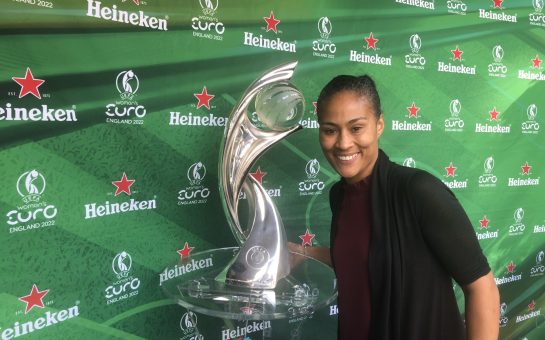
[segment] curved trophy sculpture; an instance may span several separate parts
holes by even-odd
[[[220,186],[220,194],[230,227],[240,247],[240,251],[227,268],[224,281],[228,284],[253,288],[268,289],[274,288],[278,280],[288,275],[290,271],[289,256],[286,237],[282,221],[275,205],[260,183],[248,174],[250,169],[257,159],[269,148],[281,139],[302,128],[299,123],[304,111],[304,101],[300,92],[289,83],[298,62],[290,62],[270,70],[251,84],[231,113],[225,131],[219,166]],[[237,208],[242,189],[246,194],[249,207],[249,222],[245,230],[240,222]],[[257,116],[266,128],[259,128],[251,122],[248,116],[248,108],[254,97]]]

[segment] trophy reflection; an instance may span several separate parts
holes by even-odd
[[[229,122],[225,130],[219,165],[220,187],[220,195],[230,227],[240,247],[239,252],[220,275],[216,279],[231,285],[260,289],[273,289],[279,280],[290,274],[289,254],[285,230],[277,208],[260,183],[249,174],[250,169],[261,155],[274,144],[294,132],[302,128],[299,123],[304,111],[304,101],[302,95],[289,81],[298,62],[291,62],[272,69],[251,84],[230,114]],[[244,191],[248,200],[249,212],[248,224],[244,227],[239,220],[238,205],[241,191]],[[257,117],[263,123],[264,127],[255,126],[249,118],[249,107],[254,99]]]

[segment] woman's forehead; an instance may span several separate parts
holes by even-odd
[[[374,115],[373,109],[370,103],[366,98],[353,93],[339,93],[332,97],[325,104],[319,115],[319,120],[325,122],[331,120],[337,120],[350,121],[361,118],[368,119]]]

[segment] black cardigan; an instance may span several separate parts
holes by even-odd
[[[467,285],[491,271],[483,254],[470,221],[452,192],[439,180],[425,171],[401,166],[391,162],[380,149],[379,156],[372,173],[371,184],[371,218],[372,224],[369,261],[371,300],[371,339],[381,340],[394,339],[412,340],[465,339],[465,328],[458,309],[453,289],[452,278],[460,285]],[[330,203],[333,214],[330,245],[332,249],[336,232],[336,221],[343,196],[342,180],[333,185],[330,191]]]

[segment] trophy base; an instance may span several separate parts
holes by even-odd
[[[332,268],[321,262],[301,254],[291,254],[292,266],[290,274],[284,278],[278,281],[274,289],[255,289],[226,284],[224,280],[226,269],[241,248],[235,247],[210,250],[194,254],[187,258],[179,261],[174,265],[165,269],[161,275],[161,286],[166,294],[182,306],[190,310],[207,315],[228,319],[241,320],[270,320],[288,318],[296,316],[311,315],[318,309],[332,302],[337,297],[336,279]]]

